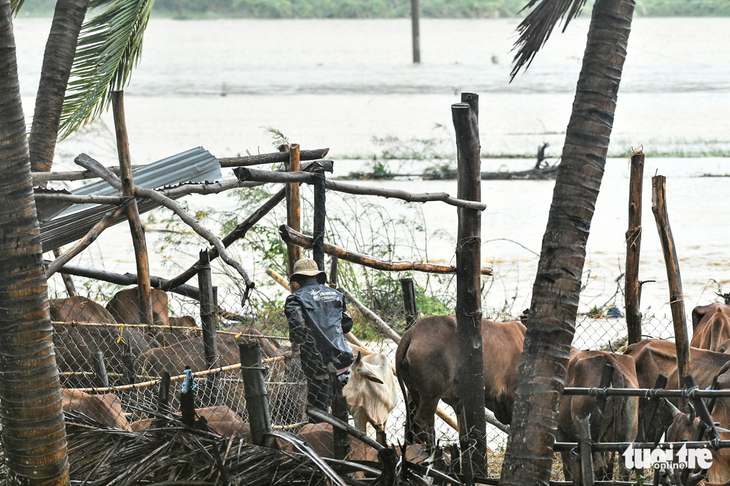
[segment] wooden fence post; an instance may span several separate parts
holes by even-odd
[[[337,288],[338,284],[338,260],[339,260],[336,256],[332,256],[330,262],[330,272],[329,281],[333,288]]]
[[[95,377],[95,382],[98,387],[104,388],[109,387],[109,381],[107,372],[104,361],[104,356],[103,352],[99,350],[93,354],[93,362]]]
[[[73,279],[71,275],[65,273],[61,273],[62,280],[66,288],[68,297],[73,297],[78,295],[75,287]],[[62,255],[61,254],[60,248],[55,248],[53,251],[54,256],[57,258]]]
[[[257,445],[263,445],[265,435],[269,433],[272,429],[267,397],[260,354],[260,347],[258,343],[239,343],[239,349],[241,364],[241,372],[244,383],[246,406],[249,416],[253,443]]]
[[[218,356],[216,332],[215,302],[214,289],[212,285],[212,276],[208,250],[201,250],[199,253],[198,272],[198,278],[200,294],[200,313],[202,324],[202,328],[204,348],[204,356],[207,370],[218,366]],[[216,398],[218,395],[218,383],[219,373],[213,373],[206,376],[207,393],[204,396],[208,406],[215,405]]]
[[[626,319],[629,344],[638,343],[642,338],[642,330],[640,306],[641,296],[641,287],[639,283],[639,275],[640,253],[642,230],[642,201],[643,187],[644,155],[642,151],[632,154],[631,161],[628,224],[626,235],[627,254],[626,259],[625,286],[626,296]]]
[[[286,199],[287,203],[287,225],[301,232],[301,212],[300,191],[299,183],[290,183],[287,187]],[[296,172],[300,170],[300,148],[298,144],[291,144],[289,148],[289,160],[288,171],[292,172]],[[288,270],[289,277],[293,270],[294,263],[302,258],[302,251],[300,247],[291,244],[287,244]]]
[[[666,178],[662,176],[654,176],[652,180],[652,208],[655,218],[663,251],[667,272],[670,295],[670,300],[675,336],[679,382],[683,383],[686,376],[691,372],[688,334],[684,299],[678,257],[669,221],[666,203]]]
[[[153,314],[151,302],[151,291],[149,261],[144,230],[139,213],[136,199],[127,207],[126,211],[135,252],[138,281],[138,299],[140,307],[139,311],[142,323],[153,324]],[[120,166],[120,178],[124,196],[134,197],[135,191],[132,174],[131,159],[124,107],[124,91],[112,91],[113,116],[116,134],[118,155]]]
[[[325,170],[322,167],[314,170],[316,176],[314,186],[314,213],[313,236],[313,259],[317,264],[319,270],[324,271],[324,244],[326,213]]]
[[[412,31],[412,41],[413,59],[413,63],[421,63],[420,54],[420,13],[419,0],[411,0],[411,9]]]
[[[579,451],[581,470],[582,486],[594,486],[594,474],[592,454],[590,425],[589,423],[590,417],[583,417],[575,419],[578,436]]]
[[[342,393],[343,386],[337,376],[336,371],[333,364],[329,363],[328,368],[330,384],[330,389],[332,393],[331,411],[333,416],[347,423],[348,419],[348,408],[347,400]],[[350,435],[345,431],[338,427],[333,427],[333,432],[334,458],[340,460],[344,460],[350,452]]]
[[[462,446],[462,456],[470,456],[468,462],[472,464],[475,476],[485,475],[486,471],[486,427],[483,370],[481,292],[480,280],[481,238],[481,211],[458,207],[458,230],[456,256],[457,299],[456,303],[457,343],[459,353],[458,374],[458,388],[465,420],[464,434],[460,439]],[[456,132],[458,163],[457,197],[464,200],[481,201],[480,147],[478,121],[478,95],[471,93],[462,93],[462,103],[452,105],[452,117]]]
[[[406,325],[405,330],[409,329],[418,319],[418,310],[417,308],[415,291],[413,279],[409,278],[400,279],[402,289],[404,302]]]

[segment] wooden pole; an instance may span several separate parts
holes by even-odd
[[[265,154],[260,154],[248,156],[228,158],[220,158],[218,159],[222,168],[231,167],[239,167],[278,163],[283,162],[287,162],[291,159],[288,151]],[[329,147],[324,149],[306,150],[300,150],[299,161],[307,161],[321,159],[328,155]]]
[[[375,196],[400,199],[411,202],[423,202],[440,201],[456,207],[466,207],[485,211],[487,205],[481,202],[467,201],[452,197],[447,193],[412,193],[402,190],[360,185],[327,179],[325,185],[328,190],[350,194]],[[296,183],[307,183],[314,184],[315,175],[302,172],[283,172],[244,168],[240,168],[235,172],[240,182],[248,182],[283,183],[289,184]]]
[[[459,208],[456,256],[456,295],[457,345],[459,353],[458,374],[458,387],[466,422],[464,435],[460,437],[463,455],[469,455],[476,476],[486,474],[486,429],[482,340],[482,319],[480,273],[481,250],[481,212],[473,209]],[[481,201],[481,169],[478,118],[478,95],[471,93],[462,93],[462,103],[452,105],[452,116],[456,134],[458,165],[457,198],[473,201]]]
[[[644,156],[643,152],[638,152],[631,155],[630,191],[629,196],[629,222],[626,237],[627,248],[625,282],[626,298],[626,318],[629,344],[638,343],[642,338],[642,328],[641,321],[642,315],[640,311],[641,289],[639,282],[640,251],[642,231],[642,202],[643,186]]]
[[[655,218],[663,251],[667,273],[670,295],[670,300],[675,336],[679,382],[683,383],[686,376],[691,372],[688,334],[684,300],[678,256],[669,221],[666,203],[666,178],[662,176],[654,176],[652,180],[652,208]]]
[[[301,203],[300,198],[299,183],[289,183],[287,193],[287,225],[297,231],[301,231]],[[298,144],[291,144],[289,152],[289,161],[288,172],[298,172],[300,169],[300,152]],[[300,247],[291,244],[287,244],[288,272],[289,277],[293,270],[294,263],[302,258],[302,252]]]
[[[337,288],[338,282],[338,260],[339,260],[336,256],[332,256],[330,263],[330,272],[329,281],[332,287]]]
[[[337,371],[331,363],[328,363],[328,370],[332,395],[331,410],[334,417],[346,423],[348,420],[348,405],[347,400],[342,393],[343,386],[336,374]],[[333,427],[334,459],[344,460],[350,452],[350,444],[349,435],[346,430],[337,427]]]
[[[421,63],[420,50],[420,15],[419,0],[411,0],[411,9],[412,31],[413,63]]]
[[[418,310],[417,308],[415,291],[413,279],[409,278],[400,279],[400,281],[402,288],[404,303],[406,322],[406,330],[412,326],[418,319]]]
[[[93,362],[95,378],[95,384],[100,387],[104,388],[109,386],[109,380],[107,371],[105,365],[103,352],[99,350],[93,354]]]
[[[578,441],[579,445],[581,482],[583,486],[594,486],[594,480],[593,463],[591,445],[591,434],[590,430],[589,417],[575,418],[575,420],[579,438]]]
[[[246,406],[249,416],[253,443],[257,445],[263,445],[265,435],[272,430],[266,390],[264,380],[260,354],[260,348],[258,343],[239,343],[239,349],[241,364],[241,372],[244,383]]]
[[[142,323],[153,324],[153,314],[150,295],[151,291],[149,261],[144,230],[139,213],[136,200],[133,200],[126,210],[134,247],[138,277],[139,311]],[[122,195],[135,197],[135,189],[133,181],[130,150],[125,116],[123,91],[113,91],[112,100],[118,155],[120,166],[120,177],[122,185]]]
[[[68,297],[73,297],[78,295],[72,278],[69,274],[63,273],[61,275],[65,287],[67,292]],[[52,251],[56,259],[61,255],[61,251],[58,247]]]
[[[456,266],[407,261],[391,262],[380,260],[370,256],[346,250],[330,244],[324,243],[323,249],[326,254],[336,256],[340,259],[380,270],[389,271],[418,271],[432,273],[447,274],[456,272]],[[282,225],[279,229],[280,236],[288,245],[289,243],[306,248],[313,248],[313,238],[294,230],[286,225]],[[487,268],[482,268],[481,273],[485,275],[491,275],[493,269]]]
[[[322,168],[314,170],[316,177],[314,187],[314,215],[313,238],[313,259],[321,271],[325,271],[324,260],[324,244],[326,213],[325,172]]]
[[[206,369],[210,369],[215,368],[218,363],[218,355],[216,333],[216,323],[214,293],[212,282],[212,277],[209,257],[207,250],[201,250],[199,254],[199,261],[198,278],[200,293],[200,313],[202,324],[202,328],[204,348],[204,356],[206,364]],[[206,397],[209,406],[215,405],[215,399],[218,395],[218,373],[206,375],[206,382],[208,390]]]

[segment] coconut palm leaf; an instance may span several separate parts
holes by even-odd
[[[144,32],[148,23],[154,0],[115,0],[108,9],[85,23],[82,29],[61,118],[61,138],[64,138],[77,129],[100,115],[110,105],[110,91],[122,89],[128,84],[133,67],[138,63],[141,56]],[[97,7],[110,2],[107,0],[92,0],[89,7]]]
[[[515,43],[513,50],[518,50],[514,58],[510,81],[512,81],[522,67],[528,67],[541,47],[545,44],[558,22],[563,18],[565,23],[563,29],[563,33],[571,20],[578,16],[587,0],[530,0],[522,10],[529,9],[539,3],[523,20],[517,28],[519,35],[518,39]]]
[[[11,0],[10,5],[11,3],[11,11],[13,15],[17,15],[17,14],[19,10],[22,6],[24,2],[24,0]]]

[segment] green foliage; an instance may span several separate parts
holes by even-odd
[[[155,0],[91,0],[90,7],[108,7],[99,14],[87,21],[82,28],[67,90],[61,119],[60,136],[64,138],[82,126],[100,115],[111,103],[111,91],[123,89],[130,80],[132,69],[141,59],[143,35]]]

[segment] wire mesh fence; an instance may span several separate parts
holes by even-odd
[[[110,308],[83,298],[65,299],[61,302],[53,302],[54,340],[66,407],[86,414],[105,425],[138,430],[150,425],[158,406],[158,394],[163,372],[171,374],[170,404],[171,410],[180,410],[179,397],[185,376],[184,369],[189,366],[195,376],[197,412],[226,434],[247,438],[247,418],[238,344],[254,340],[261,343],[266,371],[265,378],[272,423],[276,428],[298,431],[306,423],[307,377],[286,336],[260,332],[266,325],[255,316],[243,316],[223,310],[227,307],[226,299],[220,299],[216,333],[217,353],[213,367],[207,361],[197,301],[176,296],[163,302],[167,312],[156,312],[156,320],[153,325],[140,324],[136,308],[126,316],[129,322],[119,322],[100,311]],[[620,352],[626,343],[626,323],[624,317],[580,316],[573,344],[580,349],[600,349]],[[403,443],[406,418],[405,400],[398,389],[398,404],[390,413],[384,427],[389,443]],[[487,433],[490,474],[497,476],[508,434],[489,424]],[[453,420],[435,419],[436,439],[440,445],[458,444],[458,433],[451,424],[456,423],[453,410],[443,402],[439,405]],[[381,333],[371,331],[360,339],[370,351],[385,354],[394,366],[397,345]],[[643,334],[648,337],[671,339],[674,333],[671,317],[644,316]],[[330,429],[307,435],[304,439],[321,442],[320,449],[332,450]],[[351,457],[366,457],[370,451],[358,441],[352,443],[360,452],[353,451]],[[367,432],[374,437],[371,426]]]

